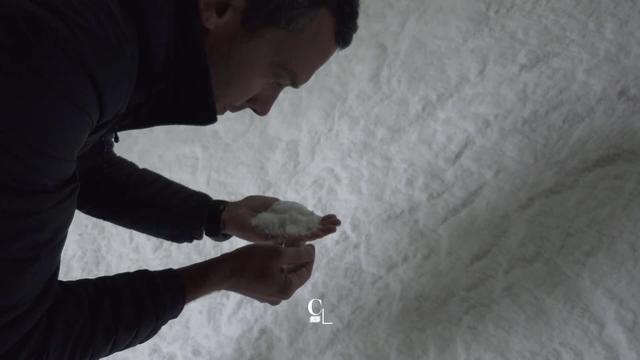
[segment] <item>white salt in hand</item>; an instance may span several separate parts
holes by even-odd
[[[288,235],[303,236],[311,233],[320,227],[321,217],[305,207],[301,204],[289,201],[278,201],[273,204],[271,208],[265,212],[260,213],[252,219],[251,224],[255,226],[269,234],[277,236]]]

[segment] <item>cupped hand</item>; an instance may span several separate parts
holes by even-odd
[[[275,246],[271,244],[251,244],[235,250],[230,253],[225,254],[220,258],[225,268],[231,275],[224,288],[229,290],[275,306],[282,301],[290,298],[295,292],[299,288],[307,282],[311,275],[315,258],[315,248],[311,245],[295,248],[286,248]]]
[[[260,213],[268,210],[275,202],[279,201],[279,198],[255,195],[249,196],[239,201],[229,203],[222,215],[222,220],[224,224],[224,232],[254,243],[263,243],[267,242],[289,246],[299,246],[305,242],[315,240],[336,232],[337,227],[341,225],[341,221],[333,213],[322,217],[318,228],[309,234],[301,235],[284,235],[270,234],[252,225],[251,221]]]

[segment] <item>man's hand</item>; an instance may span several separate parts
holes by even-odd
[[[295,248],[291,247],[284,248],[268,244],[251,244],[224,255],[222,259],[223,266],[227,268],[231,276],[223,289],[235,292],[272,305],[277,305],[283,300],[289,299],[295,292],[299,288],[310,278],[315,260],[315,249],[313,244]]]
[[[337,227],[341,224],[340,220],[335,215],[331,214],[324,216],[321,220],[319,228],[311,233],[306,235],[290,235],[284,236],[280,235],[268,234],[256,227],[252,226],[251,220],[260,213],[268,210],[273,204],[279,200],[278,198],[262,196],[250,196],[238,201],[229,203],[222,215],[222,220],[224,224],[224,232],[251,242],[258,243],[272,242],[278,244],[286,242],[287,246],[300,246],[305,242],[315,240],[336,232]]]
[[[312,244],[300,247],[281,247],[268,244],[251,244],[222,255],[218,257],[177,269],[183,281],[185,290],[185,302],[187,303],[215,291],[224,290],[232,291],[275,306],[283,300],[289,299],[310,277],[315,259],[315,249]]]

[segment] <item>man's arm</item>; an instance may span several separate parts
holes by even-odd
[[[134,346],[149,339],[182,311],[185,300],[184,284],[177,271],[172,269],[157,271],[143,270],[92,279],[59,282],[60,259],[68,231],[76,209],[79,187],[78,171],[76,165],[77,153],[92,125],[89,115],[97,112],[97,105],[90,93],[79,97],[66,87],[70,84],[82,88],[91,87],[83,73],[50,55],[47,60],[65,77],[66,83],[49,82],[42,74],[41,68],[0,58],[0,193],[0,321],[0,359],[95,359]]]
[[[111,136],[107,134],[80,157],[78,166],[81,186],[78,201],[78,209],[84,213],[133,230],[178,243],[191,242],[196,239],[202,239],[204,234],[212,238],[221,234],[221,214],[227,202],[222,200],[214,200],[207,194],[196,191],[145,168],[141,168],[134,163],[116,154]]]
[[[102,68],[104,73],[95,75],[89,67],[81,66],[82,57],[70,52],[77,48],[71,36],[86,37],[84,44],[98,44],[107,50],[123,43],[117,32],[92,34],[87,30],[69,31],[71,24],[107,24],[114,13],[109,2],[31,2],[10,0],[0,2],[0,249],[0,359],[95,359],[131,347],[148,340],[183,309],[185,298],[184,284],[177,271],[172,269],[156,271],[142,270],[91,279],[58,281],[61,254],[76,208],[79,189],[77,162],[78,153],[101,115],[114,112],[119,104],[106,102],[98,95],[108,93],[101,88],[102,80],[118,85],[122,79],[127,59],[122,51],[98,52],[109,65]],[[89,12],[86,8],[94,9],[87,21],[64,22],[53,16],[64,12],[81,15]],[[41,9],[40,4],[54,9]],[[104,21],[95,21],[94,14]]]

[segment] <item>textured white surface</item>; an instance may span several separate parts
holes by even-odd
[[[629,0],[460,0],[408,1],[364,0],[360,30],[351,49],[340,54],[300,91],[286,91],[267,119],[248,113],[222,117],[218,124],[207,128],[169,127],[122,133],[116,151],[129,159],[215,197],[234,201],[251,194],[264,194],[297,201],[321,213],[336,213],[344,223],[336,234],[316,242],[316,258],[312,279],[289,300],[275,307],[223,291],[189,304],[181,315],[147,343],[110,357],[116,359],[619,359],[640,359],[640,29],[640,4]],[[75,279],[146,268],[176,267],[213,257],[246,244],[236,238],[222,245],[206,239],[189,245],[172,244],[76,214],[63,255],[62,279]],[[306,304],[313,298],[322,298],[328,325],[309,324]]]

